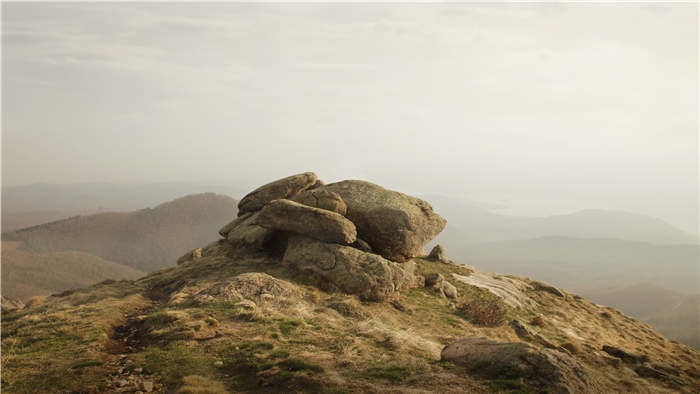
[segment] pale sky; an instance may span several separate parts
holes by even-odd
[[[519,214],[561,213],[586,208],[620,209],[659,217],[690,231],[698,224],[698,12],[696,4],[451,4],[160,4],[114,3],[33,4],[2,3],[2,181],[4,185],[35,183],[209,181],[237,183],[246,188],[297,172],[314,171],[327,181],[358,177],[411,193],[448,194],[484,202],[503,203]]]

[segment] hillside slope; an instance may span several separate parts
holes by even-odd
[[[21,248],[29,252],[40,253],[50,253],[60,251],[79,251],[146,272],[172,265],[176,259],[188,250],[205,243],[216,235],[216,231],[236,215],[235,200],[229,197],[212,193],[204,193],[184,197],[159,205],[152,209],[147,209],[131,212],[114,212],[75,217],[3,234],[3,241],[21,241]]]
[[[136,391],[143,387],[153,387],[160,393],[208,388],[213,392],[320,392],[403,392],[413,390],[432,392],[489,392],[504,390],[533,390],[505,370],[499,376],[481,375],[479,371],[440,360],[440,349],[463,336],[486,337],[506,342],[523,341],[539,348],[546,344],[563,349],[585,367],[597,386],[589,392],[697,392],[700,388],[699,354],[690,348],[667,340],[643,323],[564,291],[563,297],[532,287],[533,282],[513,277],[505,277],[416,258],[419,272],[441,271],[461,294],[453,301],[422,287],[399,293],[392,302],[361,302],[354,296],[320,290],[306,276],[295,273],[277,259],[261,253],[241,253],[222,241],[205,248],[200,259],[187,261],[177,267],[159,271],[139,280],[99,285],[58,297],[50,297],[46,303],[3,316],[3,386],[8,392],[89,391]],[[500,300],[489,291],[460,281],[452,273],[483,278],[524,289],[518,296],[530,305],[519,309],[506,305],[507,315],[505,322],[492,328],[483,326],[460,313],[457,306],[477,300]],[[258,278],[236,289],[244,294],[242,302],[233,290],[206,300],[211,288],[225,289],[248,272],[270,274],[272,279]],[[513,325],[516,320],[532,334],[521,337]],[[605,345],[623,351],[615,356],[603,351]],[[655,376],[645,368],[668,371]]]
[[[106,280],[136,279],[142,277],[145,273],[123,265],[117,264],[83,252],[71,251],[63,251],[44,253],[35,253],[19,250],[17,242],[2,242],[2,295],[9,298],[25,300],[31,296],[47,295],[70,289],[85,287]]]
[[[359,392],[551,392],[555,393],[662,392],[700,392],[700,354],[691,348],[668,340],[643,323],[548,284],[516,276],[503,276],[450,262],[439,247],[428,256],[417,256],[415,246],[429,241],[445,224],[426,202],[362,181],[346,181],[328,185],[318,182],[314,173],[304,173],[264,185],[241,200],[255,206],[221,230],[222,238],[181,257],[177,266],[154,272],[136,281],[110,282],[46,298],[2,317],[2,388],[11,392]]]

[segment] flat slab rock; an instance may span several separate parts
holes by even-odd
[[[522,379],[529,384],[548,391],[558,393],[588,393],[599,392],[599,385],[584,365],[572,357],[562,352],[550,349],[539,349],[527,343],[519,342],[499,342],[488,338],[470,337],[465,337],[447,346],[442,350],[441,357],[442,361],[451,361],[458,365],[467,367],[471,373],[475,373],[490,379]]]
[[[355,242],[357,235],[357,230],[353,223],[338,213],[323,209],[316,208],[285,199],[273,200],[256,214],[255,224],[268,229],[288,232],[305,235],[321,241],[348,244]]]
[[[240,201],[238,205],[238,217],[246,213],[256,211],[262,209],[268,202],[278,199],[288,199],[293,197],[305,190],[320,184],[317,176],[312,171],[300,174],[294,175],[277,180],[259,187],[245,196]]]
[[[525,292],[532,289],[530,285],[524,282],[506,277],[497,277],[474,269],[474,272],[468,276],[453,274],[454,278],[464,283],[484,289],[501,298],[508,305],[515,308],[530,309],[534,308],[536,304],[531,298],[527,296]]]
[[[325,190],[313,189],[303,191],[292,199],[294,201],[309,206],[332,211],[344,216],[347,212],[347,206],[340,196],[336,193]]]
[[[338,193],[347,206],[347,212],[345,216],[354,223],[358,231],[358,237],[366,241],[371,247],[373,251],[392,261],[403,262],[423,254],[425,245],[444,229],[446,220],[434,212],[430,204],[420,199],[399,192],[388,190],[373,183],[356,180],[348,180],[323,186],[317,189]]]
[[[294,236],[289,239],[283,261],[300,271],[310,274],[319,281],[321,287],[330,287],[330,290],[339,290],[348,294],[354,294],[365,300],[374,301],[382,301],[398,290],[417,286],[417,279],[413,273],[414,263],[399,264],[387,260],[378,255],[361,251],[352,247],[322,242],[303,236]]]
[[[259,212],[245,214],[230,224],[222,230],[226,229],[226,238],[232,245],[252,248],[262,250],[267,242],[271,239],[274,234],[274,230],[268,229],[260,226],[256,224],[257,217]]]

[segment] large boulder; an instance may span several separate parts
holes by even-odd
[[[269,202],[278,199],[288,199],[293,197],[305,190],[322,184],[313,172],[307,172],[280,179],[262,186],[247,194],[238,204],[238,217],[246,213],[259,210]]]
[[[256,214],[255,224],[270,229],[306,235],[317,240],[346,244],[350,244],[356,241],[357,232],[354,224],[338,213],[301,204],[285,199],[272,201]]]
[[[423,200],[394,191],[388,190],[369,182],[354,180],[349,180],[322,186],[318,189],[338,193],[347,206],[346,217],[356,225],[358,232],[358,237],[368,242],[373,251],[392,261],[404,262],[423,253],[423,249],[427,243],[443,230],[446,224],[446,220],[435,213],[430,205]]]
[[[485,338],[465,337],[447,346],[442,350],[441,357],[442,361],[450,361],[458,365],[467,367],[471,373],[475,373],[490,379],[503,379],[522,380],[528,384],[550,392],[563,393],[577,393],[598,392],[598,384],[584,366],[572,357],[562,352],[550,349],[539,349],[527,343],[519,342],[501,342]]]
[[[360,298],[371,301],[382,301],[398,290],[416,286],[416,278],[410,270],[406,270],[400,265],[385,259],[378,255],[361,251],[352,247],[329,243],[320,242],[310,238],[297,235],[290,237],[283,261],[298,270],[311,275],[312,278],[318,280],[320,285],[330,290],[339,290],[346,293],[358,295]]]
[[[341,215],[345,215],[347,211],[347,206],[340,196],[336,193],[325,190],[313,189],[302,192],[292,199],[294,201],[306,205],[339,213]]]
[[[255,249],[262,250],[265,246],[272,238],[274,234],[274,230],[268,229],[257,225],[256,222],[259,212],[247,213],[240,217],[241,220],[233,227],[228,229],[226,233],[227,240],[233,245]]]

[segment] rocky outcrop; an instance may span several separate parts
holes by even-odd
[[[288,199],[293,197],[303,191],[320,184],[316,175],[312,172],[307,172],[280,179],[262,186],[247,194],[238,204],[238,217],[246,213],[256,211],[262,209],[268,202],[278,199]]]
[[[271,201],[256,215],[255,224],[268,229],[276,230],[305,235],[321,241],[348,244],[355,242],[357,233],[355,225],[340,214],[329,210],[316,208],[284,199]]]
[[[467,367],[469,371],[491,379],[502,379],[523,380],[528,384],[550,392],[563,393],[576,393],[599,392],[599,385],[585,367],[574,358],[562,352],[550,349],[539,349],[529,344],[520,342],[501,342],[485,338],[467,337],[449,345],[442,350],[441,357],[442,361],[450,361],[458,365]]]
[[[396,290],[412,287],[416,282],[415,276],[403,269],[400,265],[385,259],[378,255],[369,253],[347,246],[322,242],[303,236],[293,236],[289,240],[283,261],[300,271],[309,274],[318,281],[320,286],[342,291],[346,293],[358,295],[362,299],[373,301],[381,301],[386,299]]]
[[[262,186],[245,196],[239,204],[239,217],[222,228],[219,232],[233,249],[240,247],[260,250],[272,256],[283,256],[283,261],[298,270],[306,273],[329,288],[358,296],[362,299],[380,301],[386,299],[397,290],[424,285],[424,277],[414,274],[415,265],[409,259],[423,254],[423,247],[444,228],[446,221],[434,212],[431,206],[425,201],[363,181],[347,181],[326,185],[312,173],[303,173],[278,180]],[[435,289],[447,297],[457,298],[457,288],[443,279]],[[194,256],[185,255],[179,263],[197,260]],[[437,258],[444,258],[443,251]]]
[[[445,253],[444,248],[443,246],[438,244],[432,249],[428,256],[428,259],[432,259],[433,260],[442,262],[447,264],[452,263],[452,261],[448,259]]]
[[[347,206],[340,196],[336,193],[325,190],[311,189],[313,190],[307,190],[299,194],[293,198],[293,201],[309,206],[335,212],[341,215],[346,215],[347,210]]]
[[[423,200],[394,191],[388,190],[369,182],[353,180],[348,180],[323,186],[318,189],[338,193],[347,206],[346,217],[356,225],[359,237],[369,243],[373,251],[392,261],[403,262],[422,254],[426,244],[442,231],[446,224],[446,220],[435,213],[430,205]]]
[[[262,250],[274,234],[274,231],[260,226],[256,224],[257,217],[259,212],[247,213],[240,217],[241,221],[238,222],[236,226],[228,230],[226,237],[229,242],[235,246],[247,247]]]

